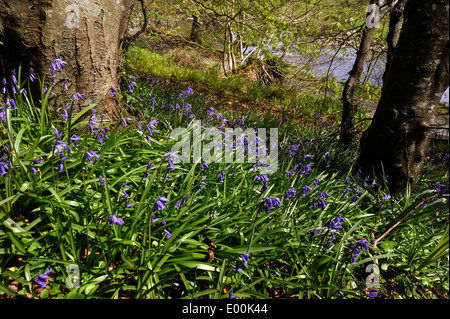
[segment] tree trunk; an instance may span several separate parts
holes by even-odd
[[[37,75],[46,77],[46,85],[53,83],[57,84],[54,92],[65,91],[65,101],[71,101],[74,93],[86,94],[83,99],[75,102],[79,109],[88,104],[97,103],[108,107],[108,111],[113,118],[117,118],[119,114],[118,104],[112,103],[111,97],[108,93],[112,87],[119,88],[119,68],[123,59],[122,48],[122,41],[127,30],[130,13],[134,4],[134,0],[81,0],[77,1],[61,0],[0,0],[0,25],[3,25],[3,33],[0,29],[0,41],[4,43],[0,48],[0,55],[3,61],[3,65],[0,76],[9,78],[11,70],[16,69],[21,61],[24,71],[32,67]],[[69,63],[61,70],[52,74],[51,64],[56,58]]]
[[[385,71],[383,74],[383,83],[386,79],[387,71],[390,65],[391,59],[392,61],[392,56],[397,44],[403,20],[403,13],[405,5],[408,0],[399,0],[392,10],[390,14],[389,21],[389,31],[386,39],[387,45],[387,51]]]
[[[192,18],[193,18],[193,22],[190,35],[190,40],[199,44],[201,44],[202,43],[201,38],[203,26],[203,24],[201,23],[196,15],[193,15]]]
[[[376,30],[376,26],[372,25],[367,25],[367,22],[363,32],[361,41],[354,64],[344,87],[342,95],[343,99],[343,110],[341,124],[340,143],[344,145],[351,145],[353,138],[355,134],[353,121],[354,115],[355,104],[353,100],[354,92],[362,73],[367,58],[369,54],[373,36]],[[379,8],[384,2],[384,0],[371,0],[370,5],[377,5]],[[385,9],[379,11],[380,15],[377,21],[381,21],[384,17],[387,11],[386,7]],[[368,17],[371,15],[368,12]]]
[[[449,84],[449,4],[448,0],[409,0],[405,6],[403,27],[386,78],[379,103],[372,122],[370,126],[362,136],[360,154],[355,166],[361,168],[362,172],[370,175],[373,167],[375,172],[379,173],[383,170],[387,176],[389,189],[393,194],[405,191],[406,187],[413,189],[418,178],[431,137],[431,128],[435,123],[438,105],[442,96]]]
[[[375,28],[365,28],[362,37],[358,52],[352,69],[344,87],[342,95],[343,99],[343,110],[341,124],[340,139],[340,143],[344,145],[351,145],[354,135],[354,127],[353,123],[354,113],[354,107],[355,109],[353,98],[355,89],[364,67],[367,57],[369,53],[373,35],[375,32]]]

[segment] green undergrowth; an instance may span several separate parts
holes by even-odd
[[[335,125],[322,116],[323,103],[310,102],[312,118],[302,123],[266,114],[241,113],[210,106],[201,93],[187,86],[182,89],[151,77],[127,74],[122,92],[110,91],[130,112],[114,122],[91,105],[72,115],[72,100],[59,116],[49,112],[48,105],[60,94],[42,86],[41,101],[34,101],[19,89],[27,87],[29,79],[10,80],[7,103],[0,108],[0,190],[0,293],[2,298],[159,298],[257,298],[342,299],[385,298],[432,298],[445,296],[448,291],[448,188],[448,175],[429,160],[422,177],[414,194],[391,197],[385,181],[377,181],[350,173],[358,150],[339,148]],[[214,127],[222,134],[227,129],[277,128],[277,138],[267,137],[267,149],[278,149],[276,168],[272,174],[264,174],[265,161],[201,162],[180,163],[171,149],[178,141],[169,137],[175,128],[189,131],[191,155],[196,142],[206,152],[211,143],[220,143],[220,137],[204,136],[203,141],[194,140],[194,121],[199,121],[204,128]],[[250,138],[238,135],[236,147],[249,151],[253,144]],[[367,281],[376,264],[379,284]],[[448,156],[441,165],[448,165]]]

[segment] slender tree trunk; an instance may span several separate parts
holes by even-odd
[[[393,53],[397,45],[398,40],[403,20],[403,13],[405,5],[408,0],[399,0],[390,13],[389,22],[389,30],[386,41],[388,46],[387,50],[386,63],[385,71],[383,75],[383,83],[386,79],[387,71],[390,65]]]
[[[364,29],[361,41],[354,64],[344,87],[342,95],[343,101],[343,110],[341,124],[340,143],[344,145],[350,145],[355,134],[354,129],[354,114],[355,104],[353,99],[356,86],[361,76],[367,58],[369,54],[373,36],[376,31],[376,27],[372,26],[370,27],[366,25]],[[370,5],[377,5],[379,8],[384,2],[384,0],[371,0]],[[380,10],[379,22],[383,19],[387,11],[387,9]]]
[[[342,95],[343,99],[343,109],[340,136],[340,143],[344,145],[351,145],[354,135],[354,127],[353,122],[355,105],[353,99],[355,89],[361,75],[368,55],[369,55],[372,39],[375,32],[375,28],[364,28],[363,34],[357,55],[352,69],[344,87]]]
[[[203,28],[203,24],[201,23],[196,15],[194,15],[193,17],[192,15],[193,21],[192,27],[190,35],[190,40],[199,44],[203,43],[202,42],[201,37]]]
[[[37,75],[46,75],[46,84],[57,83],[54,92],[64,91],[68,102],[75,93],[85,94],[84,99],[76,102],[79,109],[88,104],[97,103],[107,106],[111,116],[116,119],[119,115],[118,105],[114,104],[108,93],[112,87],[119,88],[119,68],[123,59],[122,48],[122,41],[127,30],[130,13],[134,4],[134,0],[86,0],[80,1],[58,0],[0,0],[0,20],[4,30],[1,38],[5,45],[0,47],[0,54],[3,58],[5,73],[17,68],[20,61],[24,66],[33,68]],[[60,72],[54,72],[54,78],[49,64],[56,59],[60,59],[68,63]],[[8,73],[1,76],[9,77]]]
[[[371,175],[372,169],[379,174],[383,169],[387,176],[390,190],[393,194],[405,191],[408,186],[413,189],[418,178],[431,137],[431,128],[435,123],[438,105],[442,96],[449,84],[449,0],[408,0],[404,10],[404,23],[386,78],[379,103],[373,119],[372,123],[362,137],[360,154],[355,167],[360,168],[364,174]]]

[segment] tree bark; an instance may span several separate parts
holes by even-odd
[[[390,13],[389,22],[389,31],[386,39],[387,45],[387,51],[385,71],[383,74],[383,83],[386,79],[387,71],[390,65],[392,58],[393,53],[397,45],[398,40],[403,20],[403,13],[405,5],[408,0],[398,0],[397,4],[393,7]]]
[[[193,22],[190,35],[190,40],[199,44],[202,44],[201,35],[202,35],[203,25],[199,20],[197,16],[193,14],[192,19],[193,17]]]
[[[75,102],[79,109],[86,105],[94,103],[108,107],[108,111],[113,118],[117,118],[119,114],[118,105],[114,103],[109,94],[111,87],[118,88],[119,84],[119,68],[123,60],[122,47],[122,41],[127,30],[130,13],[134,4],[134,0],[9,0],[0,0],[0,22],[3,26],[3,35],[0,39],[5,45],[0,47],[3,64],[2,77],[9,77],[8,72],[17,68],[21,61],[25,71],[31,66],[37,75],[41,76],[45,75],[47,85],[53,83],[57,84],[54,92],[64,92],[66,103],[76,93],[85,94],[84,99]],[[50,64],[56,59],[60,59],[68,63],[62,70],[52,74]]]
[[[340,143],[344,145],[351,145],[355,134],[354,129],[354,122],[353,124],[355,104],[353,100],[354,92],[362,73],[367,58],[369,54],[373,36],[376,30],[374,26],[370,27],[366,25],[364,29],[360,44],[354,64],[344,87],[342,95],[343,101],[343,110],[341,124]],[[371,0],[370,5],[376,5],[379,7],[384,4],[384,0]],[[379,22],[383,19],[387,11],[387,9],[380,10]]]
[[[394,194],[405,191],[408,186],[412,192],[418,178],[431,137],[431,128],[435,123],[439,101],[449,84],[449,0],[408,0],[404,10],[404,23],[386,78],[379,103],[371,124],[362,137],[360,154],[355,166],[365,174],[371,175],[372,167],[377,174],[383,170],[387,176],[389,189]]]

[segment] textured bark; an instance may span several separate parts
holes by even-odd
[[[85,105],[96,103],[107,105],[110,113],[114,117],[118,117],[118,106],[111,101],[108,93],[111,87],[119,87],[119,68],[123,59],[122,48],[122,41],[125,35],[131,10],[135,0],[4,0],[0,0],[0,19],[3,29],[4,47],[0,47],[4,68],[2,72],[9,76],[10,69],[17,68],[20,61],[26,71],[31,66],[39,76],[45,75],[47,85],[53,82],[58,83],[55,92],[63,91],[63,83],[67,85],[68,89],[65,93],[68,98],[76,93],[86,94],[84,99],[78,103],[80,109]],[[56,72],[53,79],[50,70],[50,62],[57,58],[69,63],[60,72]],[[15,58],[8,58],[11,54]],[[14,34],[14,39],[9,37]]]
[[[383,83],[386,79],[387,71],[390,65],[392,58],[393,53],[397,45],[398,40],[403,20],[403,13],[405,5],[408,0],[398,0],[397,4],[392,8],[389,19],[389,31],[386,39],[387,45],[387,49],[386,64],[385,71],[383,75]]]
[[[354,92],[362,73],[367,58],[369,54],[373,36],[376,31],[376,27],[369,28],[365,26],[362,36],[361,41],[354,64],[344,87],[342,95],[343,101],[343,110],[341,124],[340,143],[344,145],[351,145],[353,138],[355,134],[354,129],[354,111],[355,107],[354,96]],[[384,4],[385,0],[371,0],[370,4],[379,6],[380,7]],[[389,7],[380,10],[379,22],[383,19],[387,12]]]
[[[404,192],[408,185],[413,190],[419,175],[431,137],[431,127],[435,124],[438,104],[449,83],[449,0],[408,0],[404,10],[404,23],[387,75],[378,106],[371,125],[363,135],[361,142],[361,149],[359,158],[355,166],[360,168],[365,174],[371,174],[373,167],[376,172],[381,172],[382,168],[388,177],[390,192],[395,193]]]

